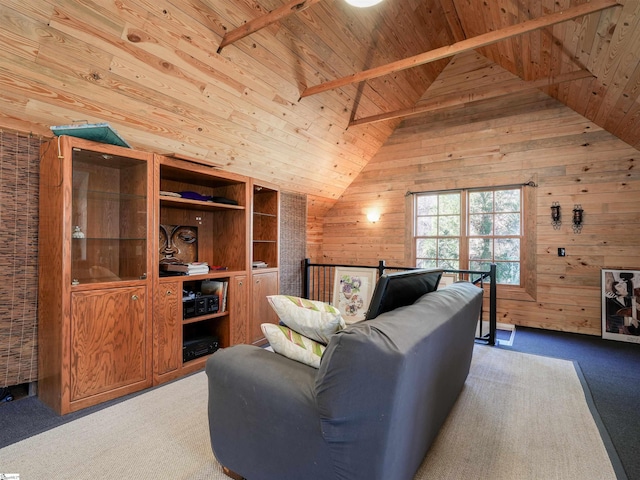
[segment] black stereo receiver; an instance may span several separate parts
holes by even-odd
[[[189,298],[183,299],[183,319],[186,319],[194,317],[219,312],[219,295],[201,295],[193,298]]]
[[[212,336],[207,336],[185,341],[183,344],[183,362],[186,362],[207,355],[214,353],[215,351],[219,349],[219,342],[218,337]]]

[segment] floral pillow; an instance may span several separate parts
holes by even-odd
[[[283,295],[272,295],[267,297],[269,303],[283,323],[295,331],[318,342],[327,344],[331,335],[345,328],[346,324],[340,312],[336,307],[324,302],[310,300],[298,297]]]
[[[293,360],[306,364],[315,368],[319,368],[321,357],[327,347],[313,340],[302,335],[287,327],[268,323],[262,323],[261,329],[275,352]]]

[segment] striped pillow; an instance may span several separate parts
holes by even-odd
[[[271,295],[266,298],[280,319],[285,325],[303,335],[323,344],[327,344],[331,335],[345,328],[346,324],[339,310],[333,306],[325,302],[315,301],[293,296],[283,295]]]
[[[319,368],[321,357],[327,347],[311,339],[304,336],[285,326],[263,323],[261,329],[275,352],[293,360],[306,364],[315,368]]]

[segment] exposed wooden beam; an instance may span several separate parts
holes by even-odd
[[[533,31],[599,11],[621,5],[617,0],[593,0],[589,2],[541,17],[506,27],[502,29],[490,32],[443,47],[439,48],[411,57],[357,73],[338,79],[326,82],[319,85],[306,88],[301,94],[301,98],[367,80],[453,56],[460,53],[472,50],[498,42],[502,40]]]
[[[217,53],[219,54],[224,47],[253,33],[261,29],[279,21],[293,14],[298,13],[323,0],[293,0],[261,17],[256,18],[231,31],[227,32],[224,36],[218,48]]]
[[[498,83],[485,90],[479,90],[452,95],[439,96],[427,99],[419,105],[413,107],[357,119],[350,122],[349,127],[416,115],[440,109],[453,107],[477,101],[489,99],[533,89],[541,88],[560,83],[588,78],[595,76],[585,69],[572,72],[563,74],[558,76],[531,81],[523,81],[516,79]]]

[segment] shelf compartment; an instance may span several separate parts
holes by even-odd
[[[241,205],[235,205],[229,204],[195,200],[161,195],[160,198],[160,203],[162,207],[175,208],[204,211],[227,210],[245,210],[245,207]]]
[[[194,323],[211,319],[218,318],[228,315],[227,311],[223,312],[219,312],[211,314],[203,315],[182,320],[184,325]]]
[[[146,258],[147,240],[143,238],[73,238],[71,244],[71,272],[72,284],[97,283],[103,283],[144,279],[149,275],[146,269]]]
[[[217,340],[219,346],[228,345],[228,337],[229,317],[226,315],[220,317],[212,318],[198,322],[191,323],[183,325],[183,345],[196,341],[199,341],[213,337]],[[190,364],[202,359],[202,356],[185,362],[183,360],[183,365]]]

